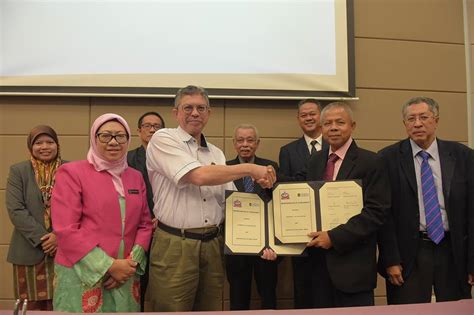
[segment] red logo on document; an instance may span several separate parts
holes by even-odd
[[[233,206],[233,207],[237,207],[238,208],[242,207],[242,202],[240,200],[236,199],[235,201],[234,199]]]
[[[283,192],[281,195],[281,200],[288,200],[290,199],[290,195],[286,192]]]

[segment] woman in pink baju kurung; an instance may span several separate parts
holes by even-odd
[[[130,136],[129,127],[123,118],[114,114],[105,114],[96,119],[91,129],[90,148],[86,160],[72,162],[59,168],[56,177],[56,185],[53,191],[52,204],[52,220],[58,243],[55,265],[56,281],[53,305],[55,311],[76,312],[140,312],[139,275],[143,274],[146,263],[145,252],[148,248],[152,230],[152,226],[146,196],[146,189],[141,173],[127,166],[126,157]]]

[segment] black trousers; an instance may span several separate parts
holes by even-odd
[[[250,306],[252,274],[255,278],[258,292],[261,298],[261,309],[276,309],[276,296],[277,274],[278,261],[272,261],[264,260],[257,256],[233,255],[226,255],[226,273],[230,288],[230,310],[248,310]]]
[[[448,235],[437,245],[428,239],[424,238],[419,239],[416,261],[411,274],[406,277],[402,286],[394,286],[386,280],[387,296],[387,300],[388,304],[398,304],[427,303],[431,301],[433,287],[436,298],[436,301],[452,301],[471,297],[471,288],[467,281],[467,277],[462,281],[458,279],[454,262],[451,246],[451,241]]]
[[[325,254],[326,250],[317,248],[311,248],[309,252],[312,265],[312,272],[307,276],[311,279],[313,292],[312,301],[312,307],[315,308],[350,307],[357,306],[374,306],[374,294],[373,290],[350,293],[344,292],[335,288],[330,277],[327,267]]]
[[[309,276],[312,272],[312,261],[309,256],[303,257],[296,256],[291,258],[292,260],[293,279],[294,299],[294,309],[306,309],[313,308],[313,297],[315,293],[313,292],[312,281],[311,277]]]

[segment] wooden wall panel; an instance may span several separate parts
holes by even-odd
[[[440,104],[440,120],[438,130],[439,137],[456,141],[467,141],[467,114],[466,93],[460,93],[433,92],[425,91],[401,91],[374,89],[358,89],[356,94],[360,97],[359,101],[351,103],[357,125],[354,136],[359,139],[376,139],[399,140],[407,137],[406,131],[402,121],[402,117],[401,110],[404,103],[413,96],[425,96],[434,98]]]
[[[297,105],[298,101],[263,101],[239,100],[226,101],[225,116],[225,133],[226,137],[233,137],[233,133],[236,126],[241,123],[250,123],[255,125],[259,131],[260,137],[270,137],[274,138],[287,137],[298,137],[302,134],[296,118],[297,112]]]
[[[127,122],[133,134],[136,134],[137,124],[138,119],[144,112],[154,111],[158,112],[163,118],[167,127],[176,127],[176,122],[171,112],[172,108],[172,99],[150,98],[91,98],[91,117],[90,115],[91,124],[99,116],[105,113],[115,113],[122,116]]]
[[[464,49],[463,45],[421,42],[375,39],[355,38],[356,80],[358,88],[400,89],[411,90],[466,92]]]
[[[463,44],[464,41],[463,36],[463,14],[462,1],[458,0],[355,0],[354,4],[355,36],[360,37],[382,38],[389,39],[401,39],[415,41],[425,41]]]
[[[83,134],[88,132],[89,110],[88,106],[89,102],[88,98],[58,97],[0,97],[0,134],[19,135],[27,135],[32,128],[37,125],[42,124],[50,125],[59,134]]]

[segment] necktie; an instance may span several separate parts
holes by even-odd
[[[444,232],[439,202],[436,188],[432,171],[428,161],[430,154],[424,151],[420,151],[419,154],[423,160],[421,166],[421,187],[426,220],[426,224],[428,236],[434,243],[438,244],[444,237]]]
[[[254,188],[254,183],[251,177],[249,176],[247,176],[243,178],[244,190],[246,192],[253,192]]]
[[[313,156],[317,151],[316,146],[317,142],[316,140],[312,140],[310,143],[311,147],[310,155]]]
[[[329,156],[327,163],[326,168],[323,179],[326,180],[333,180],[334,172],[335,168],[335,164],[336,162],[339,158],[335,153],[331,153]]]

